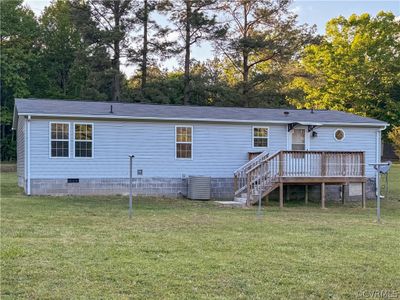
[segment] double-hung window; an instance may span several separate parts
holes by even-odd
[[[93,156],[93,124],[83,123],[75,123],[74,126],[75,139],[74,148],[74,156],[80,158],[78,157],[85,158],[92,158]]]
[[[268,146],[269,131],[268,127],[253,127],[253,147],[256,148],[267,148]]]
[[[176,134],[175,132],[176,140],[176,158],[179,159],[192,159],[192,139],[193,127],[191,126],[176,126]]]
[[[69,123],[50,123],[50,138],[51,136],[50,145],[50,157],[69,157]]]

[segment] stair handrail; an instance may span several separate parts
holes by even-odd
[[[246,172],[247,192],[247,205],[251,205],[252,197],[256,192],[262,196],[264,192],[271,188],[276,180],[280,173],[279,170],[280,168],[279,163],[280,155],[281,151],[278,151],[266,159],[262,161],[257,165],[250,169]]]
[[[270,157],[268,151],[265,151],[260,154],[236,170],[235,169],[234,176],[234,192],[235,196],[240,194],[241,193],[246,191],[247,187],[247,172],[257,166],[266,161]],[[279,151],[277,151],[271,156],[276,156]]]
[[[241,171],[242,170],[246,169],[249,166],[255,164],[253,163],[265,157],[267,157],[269,156],[269,152],[267,150],[265,151],[264,151],[259,154],[240,167],[235,170],[234,173],[234,174]]]
[[[262,161],[266,159],[269,155],[269,151],[264,151],[234,171],[234,192],[235,196],[240,194],[240,193],[245,191],[247,186],[247,171],[257,165]]]

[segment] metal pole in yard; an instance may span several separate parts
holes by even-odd
[[[380,172],[378,168],[377,174],[377,178],[376,182],[377,186],[376,189],[377,193],[376,197],[377,201],[377,222],[380,223],[381,221],[380,203],[381,198],[380,191]]]
[[[260,217],[261,217],[261,206],[262,194],[260,191],[259,195],[258,204],[258,209],[257,216]]]
[[[132,216],[132,192],[133,194],[132,185],[132,167],[134,155],[129,155],[130,165],[130,173],[129,190],[129,216],[130,220]]]
[[[390,161],[388,162],[378,163],[374,163],[368,164],[374,167],[376,171],[376,192],[377,212],[377,222],[380,223],[381,221],[381,196],[380,177],[382,172],[382,174],[386,174],[388,173],[392,163]]]

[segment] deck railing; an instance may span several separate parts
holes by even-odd
[[[340,176],[347,177],[357,177],[364,176],[364,152],[358,152],[315,151],[281,151],[280,157],[282,161],[281,164],[282,165],[281,176],[310,177],[336,177]]]
[[[251,193],[255,191],[261,192],[269,188],[281,177],[365,177],[365,159],[364,152],[350,151],[343,152],[333,151],[290,151],[282,150],[270,156],[264,152],[234,172],[235,188],[235,195],[245,192]]]

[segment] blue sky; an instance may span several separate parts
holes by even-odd
[[[335,1],[321,0],[317,1],[303,0],[296,0],[292,5],[293,10],[298,14],[298,18],[301,23],[316,24],[319,33],[323,33],[327,21],[340,15],[347,17],[354,13],[358,14],[365,13],[369,13],[373,15],[377,14],[380,10],[391,11],[396,15],[400,15],[400,1],[367,1],[369,0],[347,1],[343,0],[339,1]]]
[[[324,32],[326,22],[330,19],[341,15],[347,17],[354,13],[356,14],[367,13],[375,15],[381,10],[388,11],[392,11],[395,15],[400,16],[400,0],[384,1],[358,0],[349,1],[345,0],[338,0],[334,1],[328,0],[295,0],[291,6],[293,11],[298,14],[299,23],[317,24],[317,30],[319,34]],[[203,60],[212,57],[212,48],[208,43],[204,43],[195,47],[192,52],[192,58],[199,60]],[[49,5],[50,0],[26,0],[25,2],[38,16],[45,6]],[[165,66],[170,69],[176,68],[178,64],[175,58],[166,62]],[[124,66],[123,71],[129,75],[133,72],[134,68],[131,66]]]

